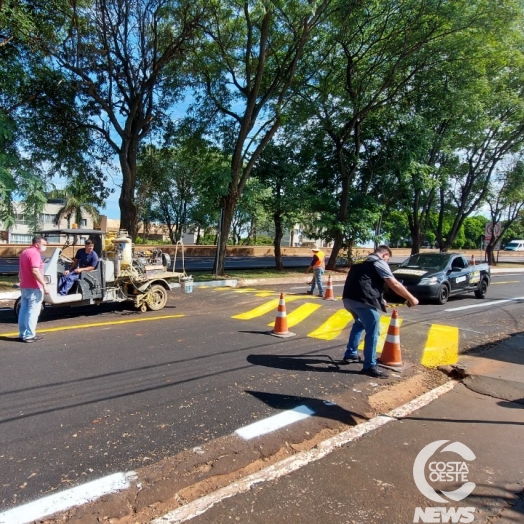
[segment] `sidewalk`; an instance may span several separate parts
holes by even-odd
[[[237,522],[244,524],[283,522],[294,524],[357,524],[372,523],[399,524],[415,522],[467,522],[501,524],[524,522],[524,334],[518,334],[481,355],[467,355],[460,360],[467,368],[467,376],[461,383],[449,382],[434,392],[420,398],[386,415],[377,417],[320,444],[313,450],[301,453],[154,520],[154,524],[189,522],[193,524]],[[467,482],[476,484],[472,493],[456,503],[441,494],[458,488]],[[459,482],[435,482],[431,476],[443,471],[459,478]],[[468,456],[468,450],[445,451],[445,446],[456,441],[468,447],[475,456]],[[435,442],[424,459],[420,451]],[[415,484],[414,475],[418,480],[419,487],[427,492],[425,497]]]

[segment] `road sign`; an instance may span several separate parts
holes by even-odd
[[[487,241],[491,240],[491,239],[494,234],[496,238],[500,236],[501,228],[501,222],[497,222],[494,226],[492,222],[488,222],[485,227],[485,240]]]

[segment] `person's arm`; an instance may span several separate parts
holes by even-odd
[[[44,292],[47,292],[47,284],[46,284],[43,276],[39,268],[35,267],[32,268],[32,273],[36,280],[43,286]]]
[[[317,255],[314,255],[311,263],[308,267],[305,272],[307,273],[313,268],[315,263],[318,259]]]
[[[74,271],[78,264],[79,260],[80,259],[75,258],[69,269],[70,270],[65,270],[63,274],[66,275],[67,275],[71,272]]]
[[[389,288],[398,295],[408,300],[410,306],[416,306],[419,302],[405,287],[404,285],[399,282],[396,278],[392,277],[386,279]]]

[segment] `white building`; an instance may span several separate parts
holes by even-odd
[[[8,230],[3,230],[1,233],[2,243],[15,244],[30,244],[33,236],[29,230],[29,221],[24,214],[22,203],[15,202],[14,206],[15,212],[15,224]],[[44,230],[72,227],[73,217],[68,225],[67,218],[62,218],[58,224],[56,222],[58,211],[64,206],[64,201],[59,199],[50,199],[40,214],[38,224],[38,229],[46,229]],[[82,222],[76,225],[80,229],[93,229],[93,217],[86,212],[82,212]],[[62,241],[57,234],[56,237],[48,236],[48,242],[53,243],[61,243]],[[85,238],[81,237],[80,242],[86,241],[87,237]]]

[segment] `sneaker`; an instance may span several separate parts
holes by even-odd
[[[312,295],[313,294],[312,291],[309,290],[305,292],[309,295]]]
[[[379,369],[379,368],[375,366],[365,369],[361,369],[360,373],[368,376],[376,378],[385,379],[389,377],[389,375],[385,372]]]
[[[32,338],[28,338],[23,340],[25,343],[30,343],[38,341],[43,340],[44,337],[42,336],[38,336],[38,335]]]
[[[323,298],[323,295],[321,294],[316,295],[321,298]]]
[[[346,365],[354,363],[358,363],[362,362],[362,359],[358,355],[354,357],[344,358],[340,361],[337,363],[340,365]]]

